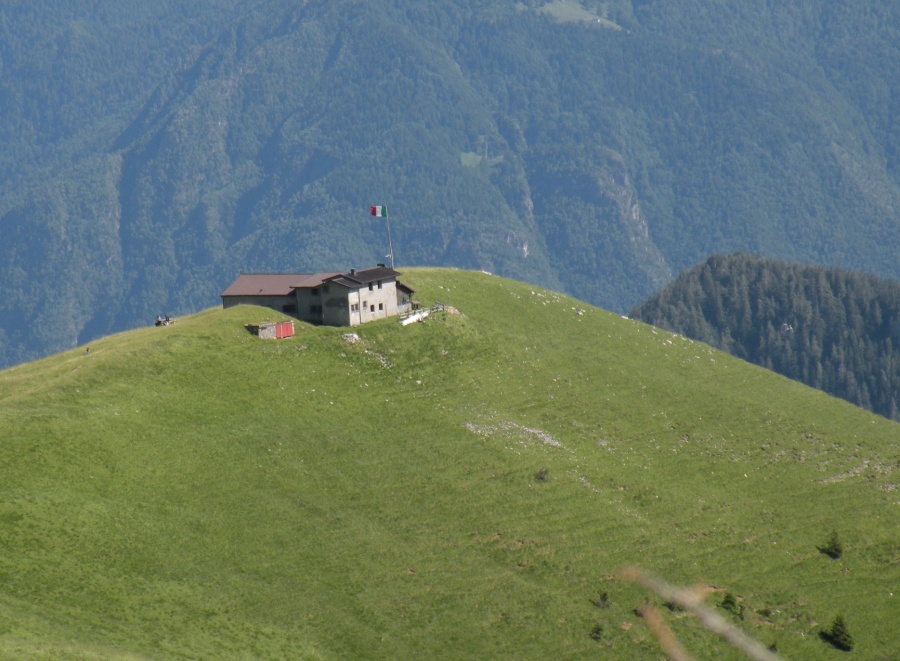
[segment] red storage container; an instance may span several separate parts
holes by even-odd
[[[276,338],[279,339],[293,337],[294,333],[293,321],[287,321],[276,324]]]

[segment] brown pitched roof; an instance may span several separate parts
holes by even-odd
[[[331,280],[332,282],[352,289],[377,280],[383,280],[398,277],[401,273],[389,268],[379,265],[379,266],[359,271],[353,270],[349,272],[335,275]]]
[[[361,286],[363,284],[342,275],[338,275],[330,280],[330,282],[343,286],[349,289],[355,289]]]
[[[370,282],[382,279],[395,278],[401,274],[393,269],[378,265],[377,267],[354,272],[356,273],[345,273],[341,275],[348,277],[359,282],[364,284]]]
[[[322,285],[325,281],[341,274],[330,271],[329,273],[322,273],[306,274],[291,286],[294,288],[314,288]]]
[[[242,274],[220,295],[221,297],[242,296],[285,296],[290,295],[295,287],[313,287],[321,285],[323,281],[341,274],[333,273],[316,273],[314,274]]]
[[[395,278],[401,273],[381,265],[372,268],[344,273],[329,272],[298,274],[241,274],[219,297],[250,296],[286,296],[291,294],[294,289],[319,287],[327,281],[353,289],[374,281]]]

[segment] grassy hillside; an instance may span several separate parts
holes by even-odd
[[[661,652],[635,611],[650,596],[614,576],[619,567],[636,564],[677,584],[711,586],[710,605],[732,593],[745,612],[739,624],[789,658],[841,658],[816,632],[842,612],[857,643],[854,658],[896,658],[900,567],[897,492],[900,426],[696,343],[534,287],[483,274],[418,268],[403,276],[425,302],[440,300],[459,309],[405,328],[389,320],[357,328],[361,342],[348,343],[341,329],[298,326],[293,340],[260,341],[243,328],[275,313],[251,307],[207,311],[166,327],[134,330],[0,374],[0,658],[660,658]],[[686,615],[666,612],[672,626],[698,658],[738,658]],[[817,550],[833,529],[844,543],[844,555],[835,561]]]

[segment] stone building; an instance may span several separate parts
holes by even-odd
[[[221,295],[224,308],[245,304],[265,306],[307,322],[335,326],[354,326],[371,321],[396,315],[410,306],[413,290],[397,281],[398,272],[379,263],[376,267],[357,271],[353,269],[346,273],[274,274],[241,274]]]

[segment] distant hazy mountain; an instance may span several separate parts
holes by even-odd
[[[757,1],[611,2],[347,1],[232,0],[227,2],[79,0],[5,3],[0,14],[0,366],[22,361],[116,330],[216,304],[220,292],[239,270],[340,270],[386,260],[385,224],[367,215],[369,204],[388,205],[397,265],[430,264],[482,269],[546,285],[611,309],[625,310],[659,288],[673,274],[715,252],[746,250],[774,257],[832,264],[899,278],[900,210],[900,6],[887,0],[859,4],[801,1],[782,5]]]
[[[737,253],[728,257],[716,256],[680,275],[673,283],[632,311],[630,316],[710,344],[742,358],[896,420],[900,420],[900,282],[889,281],[856,272],[786,263]]]

